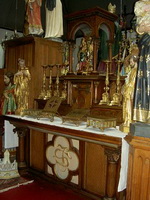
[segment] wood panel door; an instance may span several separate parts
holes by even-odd
[[[91,82],[81,83],[83,82],[78,83],[76,82],[72,82],[71,85],[71,91],[68,91],[70,93],[71,92],[71,96],[69,93],[70,98],[70,100],[72,108],[90,108],[92,104],[92,84]]]

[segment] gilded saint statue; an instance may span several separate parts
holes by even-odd
[[[129,132],[129,128],[130,124],[133,120],[133,104],[134,92],[135,82],[137,71],[138,53],[138,48],[136,47],[137,52],[135,51],[133,51],[137,53],[133,55],[132,54],[128,56],[130,68],[130,71],[129,71],[127,76],[125,80],[125,83],[122,88],[123,100],[123,125],[121,125],[121,128],[123,132]]]
[[[78,62],[76,67],[76,71],[79,72],[91,72],[93,69],[93,41],[92,37],[84,37],[81,39],[81,43],[79,47],[78,56],[77,54],[78,58]]]
[[[19,58],[18,61],[19,68],[18,72],[14,75],[15,91],[17,107],[17,109],[15,113],[19,115],[21,115],[24,110],[27,109],[28,109],[29,93],[29,82],[31,78],[31,76],[29,70],[25,65],[25,60]]]

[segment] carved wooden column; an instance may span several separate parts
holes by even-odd
[[[106,191],[107,197],[105,197],[105,200],[109,199],[110,200],[112,199],[113,200],[116,194],[116,184],[118,183],[117,176],[117,166],[119,158],[120,158],[121,150],[120,148],[116,149],[109,148],[105,148],[105,153],[107,156],[108,161],[107,172],[107,176]]]
[[[93,67],[94,65],[93,73],[97,73],[97,63],[98,51],[100,39],[98,38],[93,38]]]
[[[113,41],[109,40],[107,42],[108,46],[108,50],[109,60],[112,61],[112,49]]]
[[[25,158],[25,140],[26,134],[29,130],[28,128],[22,127],[17,127],[13,130],[15,134],[16,133],[17,133],[19,138],[19,150],[18,155],[19,153],[18,158],[18,166],[21,170],[21,168],[26,168],[27,166]]]
[[[74,41],[69,41],[69,70],[68,74],[73,74],[73,52],[74,46],[74,44],[75,46]]]
[[[113,42],[110,40],[107,41],[108,47],[108,52],[109,58],[108,58],[110,62],[110,67],[109,65],[110,69],[109,67],[109,73],[112,73],[112,48]]]
[[[98,103],[98,88],[99,82],[97,81],[94,82],[94,86],[95,90],[94,88],[94,93],[95,97],[94,95],[94,101],[92,102],[97,103]]]

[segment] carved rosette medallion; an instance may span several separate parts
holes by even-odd
[[[66,138],[59,136],[55,136],[52,142],[48,143],[46,150],[46,157],[48,165],[53,168],[53,172],[59,179],[66,180],[71,179],[73,174],[74,175],[77,174],[79,166],[79,159],[78,154],[76,148],[72,147],[70,140],[69,140]]]

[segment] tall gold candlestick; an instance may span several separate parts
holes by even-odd
[[[102,104],[108,105],[110,101],[109,99],[110,99],[108,91],[109,91],[109,63],[112,62],[108,60],[104,61],[106,62],[106,75],[105,84],[104,91],[105,91],[102,95],[102,99],[99,104],[100,105],[104,105]]]
[[[47,65],[43,65],[42,68],[43,66],[43,78],[42,89],[40,94],[38,98],[41,99],[46,99],[47,98],[46,91],[46,73]]]
[[[120,70],[121,62],[119,59],[117,63],[118,63],[118,66],[117,76],[116,85],[116,93],[113,94],[113,98],[110,104],[110,106],[115,105],[120,106],[121,105],[121,101],[120,96],[121,98],[120,89]]]
[[[61,98],[65,100],[67,97],[67,83],[68,82],[64,81],[64,87],[62,91]]]
[[[57,66],[57,70],[56,83],[56,90],[54,92],[54,96],[55,96],[59,97],[60,96],[59,91],[59,69],[60,65],[59,64],[55,65]]]
[[[47,93],[47,98],[53,97],[52,96],[52,70],[53,66],[51,65],[47,66],[49,67],[49,81]]]

